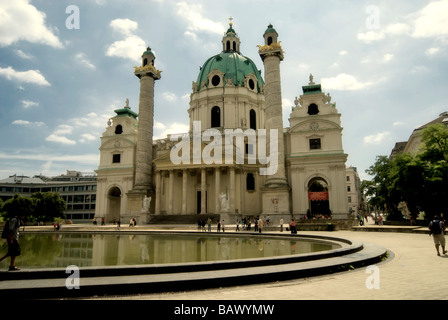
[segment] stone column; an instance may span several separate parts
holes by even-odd
[[[235,213],[235,168],[231,167],[229,168],[230,172],[229,182],[230,186],[229,185],[230,193],[230,197],[229,202],[230,212],[231,214]]]
[[[276,157],[278,162],[278,167],[276,173],[267,176],[266,185],[277,185],[282,186],[287,185],[285,169],[284,140],[283,133],[282,106],[281,81],[280,66],[280,62],[283,58],[281,48],[278,50],[268,50],[268,52],[259,52],[263,60],[265,71],[265,86],[264,90],[265,94],[265,111],[266,115],[265,126],[267,133],[267,149],[271,158]],[[278,134],[277,147],[277,155],[273,154],[271,150],[269,150],[270,140],[270,130],[277,130]]]
[[[203,168],[201,170],[201,214],[205,214],[206,212],[206,170],[207,169]]]
[[[173,194],[174,188],[174,170],[169,170],[169,174],[168,199],[168,214],[173,214],[173,204],[174,198]]]
[[[160,206],[161,188],[161,175],[160,171],[157,171],[156,174],[156,182],[155,201],[155,214],[160,214]]]
[[[270,24],[264,35],[265,41],[265,45],[259,47],[259,55],[263,61],[265,72],[265,85],[264,89],[265,97],[265,126],[267,133],[267,149],[272,162],[274,157],[277,161],[278,165],[276,173],[267,175],[265,184],[262,190],[262,214],[290,214],[290,207],[289,203],[290,199],[290,190],[286,177],[283,130],[282,109],[281,77],[280,68],[280,63],[283,59],[283,51],[281,46],[277,39],[278,34]],[[277,145],[277,155],[270,150],[270,132],[274,130],[278,133],[277,141],[271,141]]]
[[[135,164],[135,177],[133,189],[127,195],[128,202],[127,207],[128,215],[132,212],[141,210],[144,197],[154,193],[152,182],[152,165],[153,159],[152,155],[154,106],[154,90],[155,80],[159,80],[161,71],[155,69],[154,64],[155,57],[149,46],[142,56],[142,65],[135,68],[134,74],[140,79],[139,112],[138,113],[138,127],[137,142]]]
[[[185,169],[183,169],[182,174],[182,214],[186,214],[187,210],[187,187],[188,171]]]
[[[136,158],[135,189],[151,190],[152,160],[152,144],[153,130],[154,86],[155,79],[150,76],[142,76],[140,79],[140,98],[138,124],[138,136]]]
[[[220,211],[220,203],[219,199],[220,193],[220,168],[216,166],[215,171],[215,208],[215,212],[217,215]]]

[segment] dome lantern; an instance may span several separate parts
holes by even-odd
[[[222,40],[223,48],[223,52],[240,52],[240,40],[238,36],[233,28],[233,21],[232,23],[233,18],[231,16],[229,19],[229,27],[225,34],[224,35]]]

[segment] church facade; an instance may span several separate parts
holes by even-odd
[[[152,140],[155,82],[162,73],[154,67],[155,56],[149,48],[142,54],[142,65],[135,68],[135,74],[140,80],[140,97],[138,114],[132,111],[128,103],[122,108],[116,110],[101,138],[100,163],[96,172],[98,176],[96,217],[104,217],[109,221],[134,217],[141,223],[151,223],[159,217],[178,222],[185,217],[196,219],[209,216],[231,223],[246,217],[270,217],[271,221],[318,217],[323,217],[342,220],[349,219],[346,184],[346,155],[343,151],[341,117],[330,95],[323,92],[320,84],[315,83],[311,74],[309,83],[302,87],[303,92],[296,99],[289,118],[290,126],[283,128],[280,64],[284,57],[277,31],[270,24],[263,35],[264,43],[259,46],[259,54],[264,66],[264,78],[254,62],[240,52],[240,40],[231,22],[222,39],[222,51],[205,62],[192,86],[189,108],[190,129],[188,133],[168,136],[164,139]]]

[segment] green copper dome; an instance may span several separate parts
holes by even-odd
[[[223,52],[208,59],[201,68],[200,72],[197,79],[197,90],[199,90],[204,82],[208,87],[208,74],[212,71],[216,69],[224,73],[224,81],[231,78],[233,83],[236,86],[244,86],[245,76],[249,75],[253,73],[257,79],[257,91],[259,92],[264,83],[260,72],[252,60],[236,52]]]

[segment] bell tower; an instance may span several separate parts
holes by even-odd
[[[278,34],[270,23],[263,36],[265,41],[264,45],[259,46],[259,54],[263,62],[265,71],[265,86],[264,90],[265,96],[265,127],[270,138],[272,135],[268,133],[276,129],[278,134],[277,141],[271,141],[277,144],[277,156],[274,150],[270,150],[270,156],[278,161],[277,171],[267,176],[263,191],[263,214],[283,214],[290,213],[289,204],[289,188],[286,177],[285,166],[285,156],[283,130],[281,81],[280,64],[284,57],[282,48],[278,39]],[[271,142],[268,137],[267,146],[267,150]]]
[[[155,81],[160,79],[161,75],[161,71],[157,70],[154,66],[155,56],[149,47],[142,55],[142,65],[135,68],[134,74],[140,79],[139,111],[138,116],[138,134],[136,154],[136,162],[134,188],[128,194],[128,213],[136,212],[141,213],[143,206],[143,201],[146,196],[151,196],[154,192],[152,184],[153,140],[154,106],[154,91]]]

